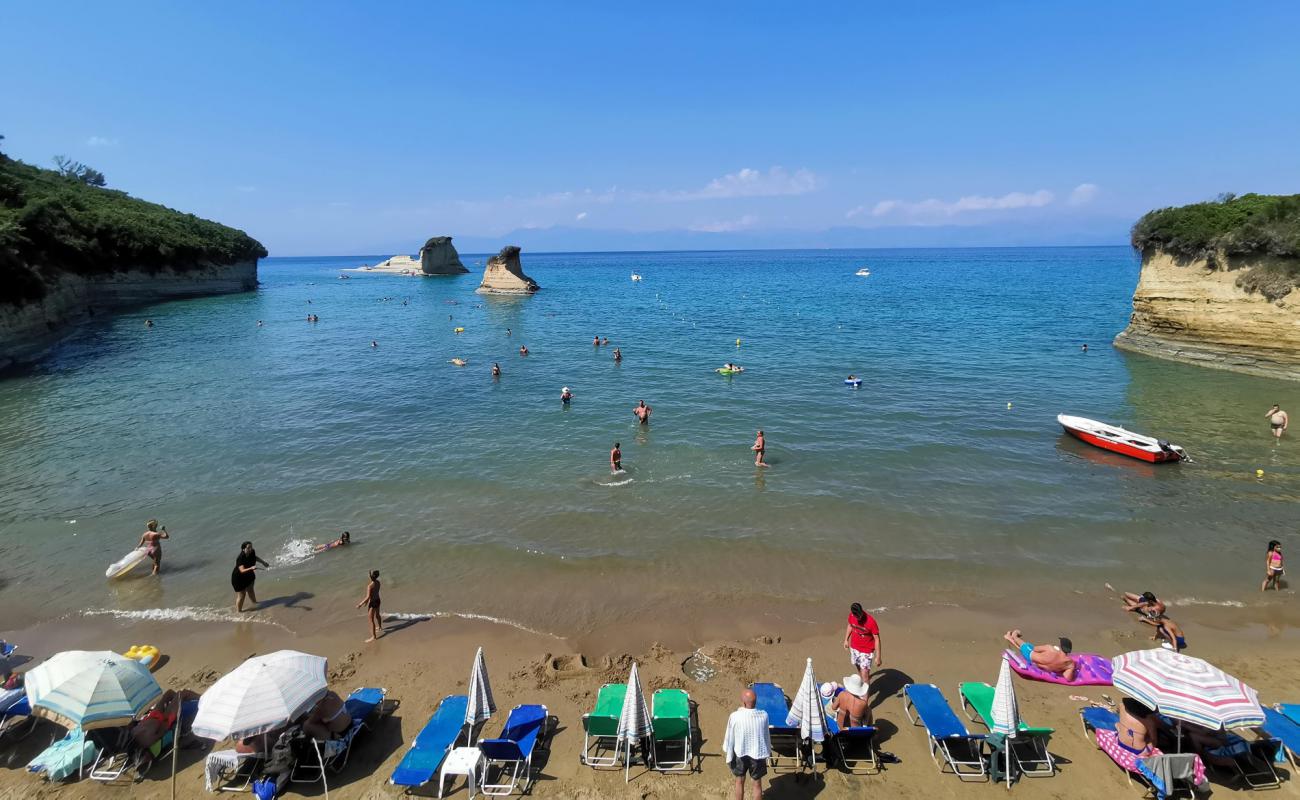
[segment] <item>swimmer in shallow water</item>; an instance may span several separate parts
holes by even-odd
[[[611,473],[616,473],[622,470],[621,461],[621,451],[619,442],[615,442],[610,454]]]
[[[498,363],[494,362],[492,369],[492,377],[496,378],[500,377],[502,373]]]
[[[314,547],[314,552],[318,553],[337,548],[346,546],[350,544],[350,532],[344,531],[339,538],[331,542],[318,545]]]
[[[648,406],[642,399],[634,409],[634,414],[639,420],[642,425],[648,425],[652,412],[652,407]]]
[[[142,535],[137,548],[143,547],[153,562],[152,576],[160,573],[162,555],[161,540],[170,538],[164,525],[159,531],[157,519],[150,519],[147,523],[146,530]]]
[[[750,449],[755,453],[755,466],[765,467],[770,466],[764,461],[765,449],[765,436],[763,430],[757,430],[756,440]]]
[[[616,363],[620,363],[622,359],[621,350],[616,347],[613,352],[613,359]]]
[[[564,405],[568,405],[572,399],[573,395],[568,386],[564,386],[566,387],[562,387],[562,391],[560,399]]]
[[[530,353],[527,347],[521,344],[519,351],[520,356],[526,356]]]

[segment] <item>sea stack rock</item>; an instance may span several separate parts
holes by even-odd
[[[419,258],[422,272],[426,275],[451,275],[469,273],[462,263],[456,250],[452,244],[452,236],[436,236],[427,240],[419,254]]]
[[[535,281],[523,273],[519,259],[520,247],[511,245],[502,248],[498,254],[488,259],[481,284],[477,291],[481,293],[528,294],[535,292],[540,288]]]

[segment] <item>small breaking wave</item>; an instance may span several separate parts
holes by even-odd
[[[312,540],[304,539],[291,539],[285,543],[275,557],[274,562],[277,566],[293,566],[303,563],[312,557],[315,552],[315,544]]]
[[[467,612],[453,612],[437,611],[428,613],[389,612],[384,613],[385,620],[392,619],[407,621],[425,621],[433,619],[461,619],[477,621],[483,621],[511,627],[524,632],[556,639],[564,638],[552,633],[535,629],[515,621],[482,614]]]
[[[241,614],[210,607],[181,606],[175,608],[129,609],[89,609],[79,612],[83,616],[107,616],[117,619],[145,621],[192,621],[218,623],[252,623],[268,625],[289,631],[287,627],[275,621],[262,616],[254,616],[250,614]]]
[[[1193,597],[1172,600],[1173,605],[1200,605],[1217,606],[1235,608],[1244,608],[1246,604],[1244,602],[1233,600],[1206,600]]]

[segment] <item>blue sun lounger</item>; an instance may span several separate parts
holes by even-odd
[[[910,684],[904,687],[906,698],[904,710],[912,724],[925,726],[931,757],[943,772],[946,765],[962,781],[983,781],[988,777],[983,749],[985,734],[971,734],[953,710],[939,688],[932,684]]]
[[[464,729],[468,700],[467,695],[451,695],[444,698],[431,718],[417,736],[390,777],[389,784],[410,788],[423,786],[434,778],[445,756],[455,745]]]
[[[774,771],[783,766],[785,760],[789,758],[794,764],[789,768],[796,768],[800,762],[799,746],[800,742],[800,728],[786,725],[786,721],[789,710],[789,704],[783,691],[779,684],[771,683],[755,683],[750,686],[756,696],[756,708],[767,713],[769,721],[769,732],[771,740],[771,750],[770,765]]]
[[[485,795],[502,796],[512,794],[522,779],[521,793],[528,794],[532,781],[532,755],[547,723],[548,711],[545,705],[519,705],[512,709],[498,738],[480,740],[478,746],[486,761],[484,782],[478,787]],[[497,783],[487,783],[486,773],[495,766],[501,771]]]
[[[1259,728],[1267,735],[1281,742],[1283,751],[1294,769],[1300,769],[1300,761],[1296,760],[1300,752],[1300,725],[1296,721],[1272,708],[1263,707],[1265,717],[1264,724]]]
[[[854,774],[874,774],[881,771],[874,742],[877,730],[874,726],[851,726],[840,729],[835,712],[831,709],[831,699],[823,698],[826,726],[826,732],[837,748],[840,760],[846,770]]]

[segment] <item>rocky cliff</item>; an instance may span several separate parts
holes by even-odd
[[[535,292],[540,288],[535,281],[523,273],[520,261],[520,248],[516,246],[506,246],[496,255],[488,259],[482,281],[477,291],[483,293],[524,294]]]
[[[429,239],[421,249],[419,255],[422,272],[427,275],[447,275],[464,274],[470,272],[462,263],[456,250],[452,244],[452,236],[437,236]]]
[[[1245,288],[1263,277],[1300,271],[1300,261],[1267,256],[1217,257],[1214,264],[1205,259],[1184,260],[1159,250],[1145,252],[1129,325],[1114,341],[1118,347],[1151,355],[1235,371],[1300,380],[1300,291],[1293,288],[1275,299]]]

